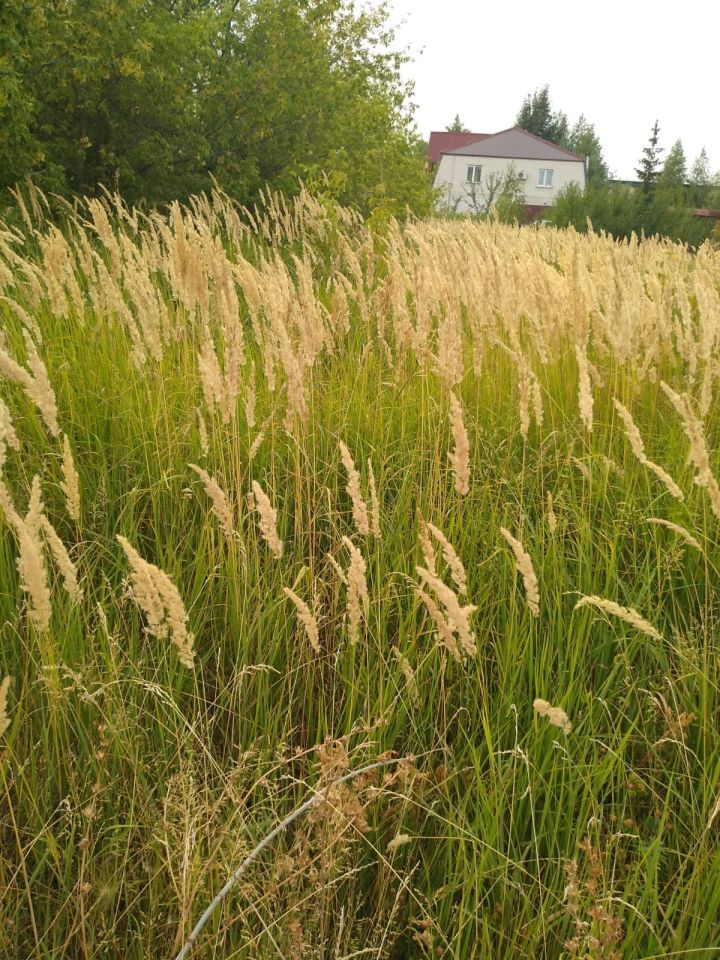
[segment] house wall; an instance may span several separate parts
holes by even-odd
[[[541,160],[477,157],[443,154],[435,176],[434,186],[441,189],[438,205],[441,209],[452,209],[459,213],[477,212],[471,203],[466,176],[468,165],[482,165],[482,171],[477,193],[478,199],[482,200],[482,191],[487,197],[487,179],[493,175],[504,175],[512,162],[517,172],[523,172],[528,176],[522,185],[525,193],[525,204],[550,207],[559,191],[569,184],[574,182],[583,189],[585,184],[585,170],[583,161],[565,160]],[[538,186],[539,170],[548,168],[553,170],[553,187]]]

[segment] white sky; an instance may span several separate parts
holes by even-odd
[[[444,130],[458,112],[464,124],[474,132],[492,133],[512,126],[525,94],[549,82],[553,109],[565,111],[572,123],[582,111],[594,125],[613,176],[635,178],[634,170],[656,117],[660,124],[660,144],[666,152],[678,137],[682,140],[689,166],[704,145],[709,156],[711,172],[720,168],[720,125],[717,121],[717,94],[720,87],[720,62],[715,54],[720,30],[720,4],[715,0],[685,0],[679,5],[660,0],[606,0],[602,3],[578,0],[390,0],[393,24],[407,18],[397,31],[398,45],[409,47],[416,61],[406,67],[406,75],[415,81],[416,122],[424,140],[433,129]]]

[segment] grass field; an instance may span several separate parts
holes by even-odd
[[[317,791],[318,801],[256,857],[198,939],[192,956],[211,958],[720,958],[720,564],[718,463],[720,352],[720,252],[649,240],[622,245],[598,235],[453,220],[372,226],[302,195],[290,205],[274,197],[251,216],[218,195],[162,215],[127,210],[115,199],[89,201],[51,222],[40,194],[26,198],[23,227],[0,231],[0,956],[44,960],[174,958],[204,908],[247,854],[285,817]],[[388,764],[337,785],[340,776],[378,761]]]

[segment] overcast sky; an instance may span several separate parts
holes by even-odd
[[[398,30],[398,41],[410,47],[416,61],[407,67],[407,75],[415,81],[416,121],[424,140],[433,129],[444,129],[457,114],[473,132],[496,132],[512,125],[525,94],[549,82],[553,107],[564,111],[572,123],[581,112],[594,124],[611,171],[620,178],[635,178],[634,170],[656,117],[660,124],[660,143],[667,151],[675,140],[681,138],[689,165],[705,145],[713,172],[720,168],[720,125],[717,121],[720,62],[716,55],[720,24],[720,4],[715,0],[685,0],[680,5],[644,0],[606,0],[602,3],[556,0],[390,0],[394,23],[407,19]]]

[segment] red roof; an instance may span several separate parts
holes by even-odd
[[[472,143],[488,138],[492,134],[478,133],[465,133],[442,131],[431,131],[428,146],[428,163],[433,164],[438,162],[442,153],[446,153],[465,146]]]

